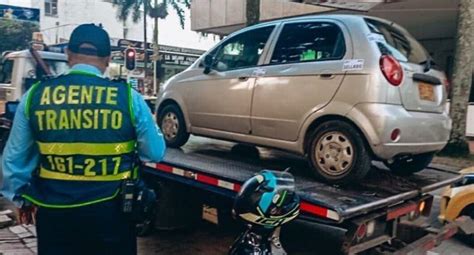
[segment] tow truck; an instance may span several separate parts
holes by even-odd
[[[308,173],[304,159],[284,152],[221,141],[207,138],[194,137],[181,149],[168,149],[164,160],[159,163],[147,163],[144,168],[144,177],[149,185],[157,189],[158,199],[158,208],[154,226],[161,229],[180,228],[201,217],[215,224],[225,224],[229,221],[232,201],[244,181],[263,169],[284,170],[288,168],[295,177],[297,191],[301,199],[300,210],[301,214],[297,220],[282,229],[282,239],[290,249],[290,253],[311,251],[323,254],[355,254],[367,252],[371,254],[423,254],[451,237],[457,232],[458,226],[457,222],[452,222],[437,230],[425,224],[416,224],[416,219],[429,216],[433,200],[432,191],[459,182],[462,178],[457,169],[433,164],[421,172],[408,177],[395,176],[379,162],[373,162],[373,169],[363,182],[346,186],[335,186],[316,181],[305,173]]]
[[[231,220],[232,201],[243,183],[257,172],[265,169],[280,170],[288,169],[296,177],[296,187],[301,200],[301,215],[295,222],[282,229],[282,238],[290,253],[311,251],[326,254],[353,254],[370,252],[370,254],[422,254],[455,234],[458,229],[458,221],[451,222],[438,229],[428,226],[414,224],[417,218],[429,216],[434,197],[429,192],[458,183],[463,178],[456,169],[443,166],[433,165],[418,173],[408,177],[401,177],[391,174],[381,163],[373,162],[373,169],[363,182],[346,186],[329,185],[315,180],[309,176],[304,159],[284,152],[204,138],[194,137],[181,149],[169,149],[163,161],[159,163],[148,163],[143,166],[143,174],[147,183],[157,190],[158,198],[156,218],[153,224],[155,228],[166,229],[179,228],[203,218],[216,224],[224,225]],[[67,70],[66,55],[61,53],[25,50],[17,52],[10,52],[3,55],[0,66],[0,100],[5,106],[5,113],[0,119],[3,140],[7,138],[16,105],[29,86],[43,77],[45,68],[37,66],[43,62],[47,63],[52,75],[60,74]],[[37,57],[44,61],[33,61]],[[296,231],[298,235],[290,235]]]
[[[14,114],[17,105],[23,94],[35,83],[48,75],[54,76],[64,73],[68,68],[66,54],[37,50],[33,49],[11,52],[4,52],[1,57],[0,62],[0,112],[3,112],[0,116],[0,150],[2,152],[8,137]],[[48,65],[48,69],[49,75],[45,71],[45,67],[41,68],[39,62],[34,60],[40,58]]]

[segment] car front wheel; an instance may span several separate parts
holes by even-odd
[[[164,107],[160,112],[158,116],[158,122],[165,139],[166,143],[169,147],[178,148],[182,146],[187,142],[189,138],[189,134],[186,129],[186,126],[183,115],[179,107],[175,104],[171,104]]]
[[[428,166],[431,162],[434,156],[434,153],[426,153],[412,156],[408,156],[399,158],[389,161],[384,161],[384,164],[394,173],[398,175],[405,176],[410,175],[414,173],[422,170]]]
[[[360,180],[365,177],[371,167],[371,157],[361,134],[351,124],[341,121],[334,120],[326,122],[316,128],[310,137],[309,148],[309,160],[312,167],[313,173],[317,178],[324,180],[330,183],[336,183],[343,184]]]

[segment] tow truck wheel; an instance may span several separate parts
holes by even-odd
[[[428,166],[431,162],[434,156],[434,153],[426,153],[417,155],[398,158],[390,161],[384,161],[384,164],[394,173],[398,175],[405,176],[418,172],[422,170]]]
[[[468,245],[474,248],[474,234],[464,234],[460,236],[460,238],[461,240]],[[469,216],[473,221],[474,219],[474,205],[470,205],[461,211],[461,216]]]
[[[360,180],[367,174],[371,167],[371,158],[368,150],[365,144],[364,139],[358,131],[351,124],[341,121],[336,120],[323,123],[315,129],[310,137],[308,150],[310,163],[315,177],[331,183],[337,183],[341,184],[348,183]]]
[[[158,122],[165,139],[166,143],[169,147],[178,148],[185,144],[189,138],[189,134],[186,129],[186,126],[183,115],[179,107],[175,104],[171,104],[164,107],[160,112],[158,116]]]

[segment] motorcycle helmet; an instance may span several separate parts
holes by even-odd
[[[299,198],[295,191],[295,183],[294,178],[290,173],[267,170],[263,170],[245,182],[234,201],[233,212],[234,216],[242,220],[247,223],[268,228],[274,228],[284,224],[292,220],[298,216],[299,212]]]

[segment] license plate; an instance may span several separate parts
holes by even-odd
[[[419,83],[418,86],[419,92],[419,96],[421,100],[432,101],[434,102],[435,100],[434,89],[433,85],[428,84],[424,83]]]

